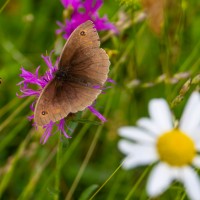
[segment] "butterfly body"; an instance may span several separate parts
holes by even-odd
[[[45,87],[39,97],[37,101],[34,113],[34,118],[37,125],[46,125],[51,121],[55,122],[65,117],[69,114],[84,110],[88,106],[92,104],[93,102],[101,92],[101,89],[106,81],[110,63],[107,55],[105,51],[98,46],[100,46],[99,37],[97,33],[93,23],[91,21],[87,21],[76,28],[64,46],[61,54],[60,59],[58,66],[58,70],[55,72],[54,77]]]
[[[66,81],[68,78],[67,72],[61,70],[57,70],[55,74],[55,79],[59,81]]]

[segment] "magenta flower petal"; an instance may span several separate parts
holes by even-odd
[[[111,83],[116,84],[116,83],[113,79],[109,78],[108,77],[106,81]]]
[[[59,130],[63,133],[66,138],[71,138],[71,136],[70,136],[66,133],[64,125],[65,125],[65,120],[63,119],[61,119],[58,125],[58,130]]]
[[[96,29],[100,31],[109,30],[113,31],[114,33],[118,33],[118,31],[116,27],[111,23],[109,22],[107,16],[104,16],[104,17],[95,21],[95,25]],[[95,19],[99,18],[97,14],[95,18]]]
[[[45,144],[50,136],[51,136],[51,134],[53,127],[54,124],[51,120],[51,122],[43,127],[44,129],[45,127],[45,131],[41,138],[40,142],[43,144]]]
[[[84,1],[82,6],[84,7],[87,13],[94,13],[98,11],[98,8],[99,10],[102,5],[103,5],[103,1],[101,0],[95,0],[97,1],[91,0],[88,0]]]
[[[74,8],[78,8],[81,2],[81,0],[61,0],[61,2],[66,9],[68,7],[71,6]]]
[[[34,115],[29,116],[27,117],[29,121],[33,120],[34,119]]]
[[[34,106],[35,108],[36,101],[35,101],[30,105],[30,108],[33,112],[34,110]]]
[[[92,106],[88,106],[87,108],[95,115],[103,122],[106,122],[107,121],[105,117],[101,114]]]
[[[103,0],[84,0],[86,1],[78,0],[74,0],[76,1],[70,0],[61,0],[61,1],[63,5],[66,9],[70,7],[70,5],[73,9],[73,12],[71,16],[71,19],[66,19],[65,24],[60,23],[62,22],[57,22],[58,27],[60,28],[56,30],[56,34],[64,33],[63,34],[64,39],[67,39],[74,30],[81,24],[88,20],[90,20],[94,22],[95,26],[98,31],[106,30],[110,30],[114,32],[114,33],[118,33],[118,31],[115,26],[111,23],[109,21],[106,15],[102,18],[99,17],[98,11],[101,7],[103,4]]]

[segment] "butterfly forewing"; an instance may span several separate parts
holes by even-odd
[[[70,62],[75,59],[77,51],[85,48],[89,46],[90,47],[99,47],[100,45],[99,37],[92,21],[87,21],[76,28],[71,35],[65,45],[61,54],[61,58],[59,64],[59,69],[63,69],[64,70],[69,67],[70,67]]]
[[[76,55],[76,59],[72,60],[71,67],[68,72],[74,76],[84,76],[88,78],[89,79],[93,80],[93,82],[97,85],[103,86],[107,78],[107,75],[109,71],[109,67],[110,63],[108,56],[104,50],[100,48],[88,48],[90,47],[83,49],[82,51],[78,51]]]

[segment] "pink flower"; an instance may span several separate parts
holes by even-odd
[[[81,24],[88,20],[94,21],[95,27],[98,31],[109,30],[113,31],[114,33],[118,32],[115,26],[111,23],[109,21],[106,15],[102,18],[99,17],[98,11],[102,5],[103,4],[103,0],[84,0],[86,1],[78,0],[61,0],[61,1],[63,5],[66,9],[70,7],[72,7],[73,11],[71,15],[71,19],[66,19],[65,24],[60,23],[62,22],[57,22],[57,23],[60,28],[56,30],[56,34],[64,33],[63,36],[66,40],[68,38],[73,31],[74,30]]]

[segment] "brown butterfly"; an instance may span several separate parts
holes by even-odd
[[[55,122],[65,117],[69,114],[84,110],[88,106],[92,104],[93,102],[101,92],[103,86],[107,78],[110,63],[109,58],[105,51],[100,47],[100,40],[97,32],[92,21],[87,21],[75,29],[64,46],[61,54],[60,59],[58,66],[58,70],[56,71],[55,76],[46,86],[43,90],[38,99],[36,105],[34,113],[34,119],[37,125],[41,126],[49,123],[50,121]]]

